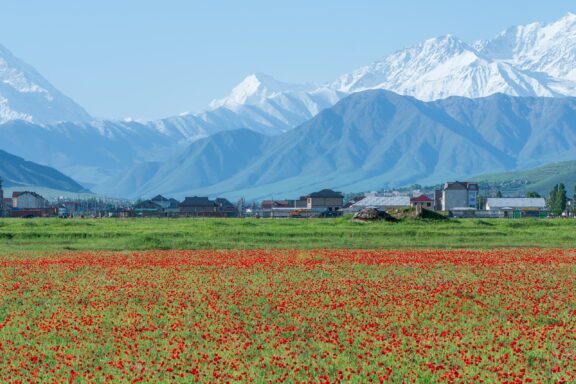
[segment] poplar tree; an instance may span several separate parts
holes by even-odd
[[[556,204],[557,204],[558,215],[560,215],[565,211],[567,203],[567,192],[564,184],[560,183],[558,187],[557,198]]]
[[[551,191],[550,191],[547,203],[548,209],[551,214],[556,215],[556,203],[557,199],[558,185],[555,185]]]

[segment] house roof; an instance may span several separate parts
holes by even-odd
[[[134,205],[134,208],[137,209],[159,209],[162,207],[160,206],[151,200],[146,200]]]
[[[343,197],[342,193],[334,191],[330,189],[323,189],[323,190],[309,194],[307,197],[324,198],[343,198]]]
[[[13,198],[17,198],[25,194],[29,194],[37,198],[43,198],[42,196],[35,192],[27,191],[21,191],[17,192],[13,192],[12,196]]]
[[[488,198],[485,205],[491,209],[498,208],[508,208],[512,209],[517,208],[540,208],[542,209],[546,208],[546,202],[544,198]]]
[[[168,201],[170,200],[161,195],[158,195],[153,198],[149,200],[155,202],[157,201],[161,201],[160,202],[164,201]]]
[[[433,202],[433,200],[427,196],[425,195],[421,195],[417,197],[412,197],[410,200],[410,202],[414,203],[419,202]]]
[[[177,200],[173,198],[169,199],[170,204],[169,207],[170,208],[178,208],[180,204],[181,203]]]
[[[477,183],[467,182],[456,181],[454,182],[446,182],[443,189],[446,190],[479,190],[478,185]]]
[[[272,207],[277,208],[285,208],[290,207],[290,202],[287,200],[263,200],[261,204],[261,208],[266,209],[271,209]]]
[[[182,207],[212,207],[216,205],[215,201],[210,201],[208,197],[201,197],[195,196],[193,197],[186,197],[184,201],[179,205]]]
[[[393,207],[410,206],[410,196],[368,196],[352,205],[355,207]]]
[[[215,202],[220,206],[223,208],[226,208],[235,207],[230,201],[224,198],[216,198]]]

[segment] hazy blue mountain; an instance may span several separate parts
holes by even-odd
[[[401,96],[388,91],[367,91],[351,95],[297,128],[278,136],[266,136],[247,130],[220,133],[193,143],[185,150],[166,162],[136,167],[122,177],[98,187],[98,191],[126,197],[146,196],[158,193],[180,196],[191,194],[226,195],[232,197],[244,196],[258,198],[274,195],[296,196],[325,186],[345,191],[362,191],[390,186],[401,186],[414,183],[427,184],[489,172],[519,169],[552,161],[576,159],[576,98],[523,98],[498,95],[477,99],[456,97],[432,102],[423,102],[408,96]]]
[[[52,168],[35,163],[10,154],[4,151],[0,150],[0,177],[2,178],[4,187],[40,187],[63,191],[74,192],[86,192],[88,191],[71,178]]]

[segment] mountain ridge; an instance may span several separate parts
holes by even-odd
[[[20,188],[41,187],[70,192],[76,192],[83,193],[89,191],[72,179],[53,168],[41,165],[11,154],[0,149],[0,176],[2,179],[4,187],[16,187]]]
[[[140,178],[146,181],[145,187],[135,189],[131,171],[126,174],[131,183],[115,180],[98,187],[99,191],[127,197],[150,195],[159,193],[178,196],[201,194],[240,197],[245,193],[254,198],[289,192],[298,195],[323,187],[334,187],[350,192],[414,184],[430,184],[454,178],[466,177],[491,170],[504,171],[573,158],[576,144],[576,98],[548,98],[512,97],[500,94],[478,99],[456,97],[428,102],[382,90],[355,93],[298,127],[281,135],[271,137],[246,130],[226,131],[192,143],[185,150],[148,173],[139,168]],[[540,140],[543,135],[555,140]],[[177,182],[184,177],[188,179],[187,183]]]

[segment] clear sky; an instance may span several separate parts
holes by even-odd
[[[469,42],[492,37],[508,26],[538,21],[550,22],[576,9],[574,0],[479,0],[475,1],[459,0],[296,0],[284,1],[262,0],[223,0],[219,1],[181,0],[98,0],[90,1],[68,0],[0,0],[0,43],[34,67],[61,91],[75,100],[94,116],[114,118],[130,117],[148,119],[165,117],[188,111],[193,112],[203,110],[212,99],[224,96],[247,75],[254,72],[264,72],[282,81],[324,83],[395,51],[415,44],[424,39],[450,33]]]

